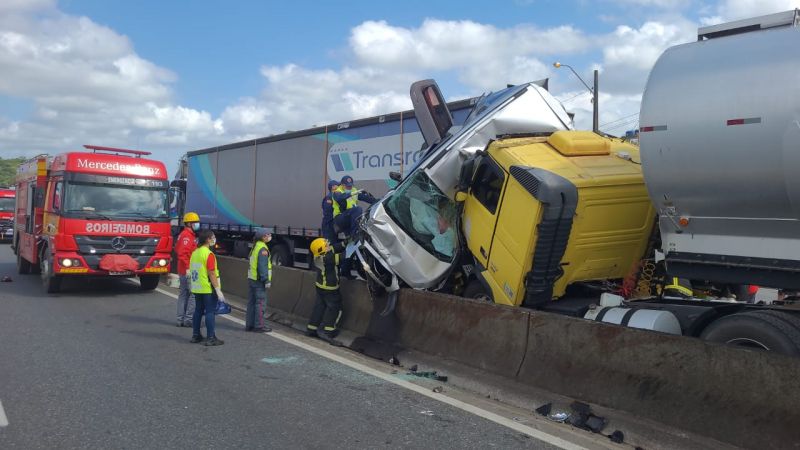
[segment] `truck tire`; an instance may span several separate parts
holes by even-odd
[[[141,275],[139,277],[141,289],[145,291],[151,291],[157,288],[160,281],[160,275]]]
[[[486,288],[483,285],[479,280],[473,278],[467,285],[462,293],[463,298],[464,297],[487,302],[492,303],[493,301],[491,294],[487,292]]]
[[[23,258],[21,254],[17,252],[17,266],[19,274],[28,274],[32,273],[32,266],[30,262]]]
[[[800,356],[800,328],[796,324],[794,318],[785,313],[765,311],[750,311],[725,316],[710,324],[701,334],[701,338],[708,341],[774,352],[790,356]]]
[[[275,266],[292,267],[292,256],[287,245],[283,244],[279,244],[272,247],[271,252],[272,264]]]
[[[53,269],[53,261],[52,256],[45,248],[45,253],[40,261],[40,271],[42,283],[45,290],[48,294],[57,293],[60,289],[61,281],[61,277],[57,276],[52,273]]]

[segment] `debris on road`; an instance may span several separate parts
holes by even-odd
[[[407,374],[408,375],[414,376],[422,378],[427,378],[432,379],[436,381],[443,382],[447,382],[449,378],[444,375],[438,375],[437,371],[424,371],[420,372],[415,364]]]
[[[418,368],[418,366],[419,365],[415,364],[408,370],[411,372],[417,372]]]
[[[590,405],[576,401],[569,405],[573,412],[573,414],[569,421],[569,423],[577,428],[583,429],[595,433],[600,433],[604,429],[608,422],[605,418],[596,415],[592,413]]]
[[[613,432],[608,436],[611,441],[615,443],[619,443],[620,444],[624,442],[624,433],[619,430],[616,430]]]
[[[563,423],[570,419],[570,414],[565,412],[557,412],[548,416],[549,419],[556,422]]]
[[[389,360],[388,362],[393,365],[398,366],[400,365],[400,361],[397,356],[392,356]]]
[[[534,410],[537,414],[544,416],[548,416],[551,412],[552,408],[552,403],[547,403],[539,407]]]
[[[432,391],[435,393],[442,393],[444,390],[445,389],[441,386],[437,386],[432,389]]]
[[[4,276],[0,281],[5,282],[11,282],[13,281],[11,277],[9,276]]]

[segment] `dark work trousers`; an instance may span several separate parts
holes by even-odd
[[[209,338],[215,337],[215,322],[217,303],[217,294],[214,292],[207,294],[194,293],[195,301],[195,307],[192,324],[193,328],[193,336],[201,336],[201,320],[204,315],[205,321],[208,339]]]
[[[316,287],[316,301],[307,328],[310,330],[319,330],[320,326],[327,333],[331,334],[335,332],[342,314],[342,300],[340,292],[338,288],[334,290],[327,290]]]
[[[267,298],[266,289],[264,283],[252,279],[248,279],[249,294],[246,312],[246,329],[260,328],[264,328]]]
[[[359,206],[354,207],[343,211],[337,216],[334,219],[336,226],[347,236],[348,240],[352,234],[357,230],[358,221],[364,210]]]

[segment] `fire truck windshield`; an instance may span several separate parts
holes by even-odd
[[[159,189],[110,185],[76,183],[72,182],[67,184],[64,194],[64,212],[71,215],[100,216],[108,218],[136,220],[168,220],[167,209],[167,190]]]
[[[13,212],[15,207],[15,199],[13,198],[0,198],[0,212]]]

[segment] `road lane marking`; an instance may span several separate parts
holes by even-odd
[[[581,450],[585,448],[555,436],[462,401],[447,396],[440,393],[435,393],[427,388],[370,367],[360,363],[300,341],[278,331],[273,331],[265,335],[279,340],[341,364],[417,393],[429,398],[446,404],[532,437],[538,440],[566,450]],[[220,316],[239,325],[246,325],[243,320],[227,315]],[[157,287],[156,291],[173,298],[178,299],[177,295]]]
[[[9,425],[8,419],[4,409],[1,400],[0,403],[0,427],[5,427]]]

